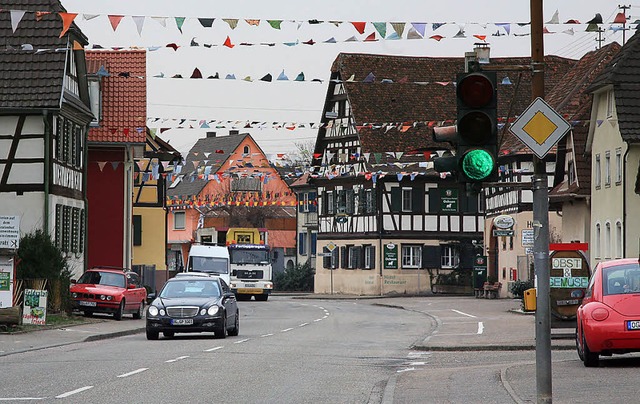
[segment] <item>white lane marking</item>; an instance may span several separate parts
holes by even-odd
[[[288,328],[286,329],[280,331],[282,332],[287,332],[293,330],[293,328]]]
[[[180,360],[188,358],[190,356],[181,356],[179,357],[178,357],[174,359],[171,359],[164,362],[166,363],[171,363],[176,362]]]
[[[478,322],[478,329],[477,334],[482,334],[484,329],[484,327],[483,322]]]
[[[429,352],[410,352],[408,355],[408,357],[419,357],[427,355],[431,355],[433,353]]]
[[[322,318],[325,319],[329,316],[327,315],[326,315]]]
[[[410,366],[422,366],[426,365],[426,362],[411,362],[407,364]]]
[[[54,398],[65,398],[71,396],[71,395],[79,393],[89,389],[93,388],[93,386],[86,386],[70,391],[59,395]]]
[[[310,323],[305,323],[307,322],[300,324],[299,327],[303,327],[309,324]]]
[[[123,374],[117,376],[118,378],[122,378],[126,377],[139,373],[146,371],[149,368],[141,368],[136,370]]]
[[[320,308],[318,309],[325,310],[324,307],[320,306],[317,307]]]
[[[324,320],[321,318],[317,319],[315,319],[314,322],[318,322]]]
[[[224,347],[222,346],[218,346],[213,348],[207,349],[206,348],[205,352],[210,352],[221,349]]]
[[[397,370],[397,373],[400,373],[414,370],[416,369],[412,367],[410,368],[401,369]]]
[[[47,398],[45,397],[14,397],[12,398],[0,398],[0,401],[27,401],[42,400]]]
[[[272,333],[267,333],[269,334],[264,334],[260,336],[262,337],[267,337],[275,335]]]
[[[453,309],[452,310],[452,311],[462,315],[467,316],[473,318],[478,318],[475,316],[470,314],[464,313],[464,312]]]
[[[235,341],[234,344],[238,344],[243,343],[249,341],[249,339],[243,339],[241,340]]]

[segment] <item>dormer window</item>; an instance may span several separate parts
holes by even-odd
[[[90,101],[91,111],[93,113],[94,117],[90,125],[93,127],[98,127],[102,118],[102,103],[101,82],[101,78],[98,76],[88,76],[88,85]]]

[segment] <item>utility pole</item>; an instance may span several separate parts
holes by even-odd
[[[595,32],[598,32],[598,37],[594,40],[599,43],[598,44],[597,49],[601,49],[602,45],[602,44],[605,40],[602,36],[602,35],[605,31],[603,28],[599,27],[598,26],[598,30]]]
[[[624,45],[626,40],[626,29],[627,31],[626,24],[627,19],[626,14],[626,10],[631,8],[631,5],[625,6],[627,5],[618,5],[618,8],[622,10],[622,12],[617,15],[614,21],[614,23],[620,23],[622,24],[623,36],[622,45]]]
[[[533,155],[534,162],[533,189],[534,262],[537,285],[537,296],[535,320],[536,354],[536,381],[537,403],[552,403],[552,379],[551,356],[550,313],[549,224],[548,181],[545,161]],[[530,0],[531,28],[532,100],[538,97],[544,98],[544,64],[543,19],[543,0]]]

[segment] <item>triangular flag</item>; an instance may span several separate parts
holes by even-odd
[[[268,73],[259,80],[263,81],[270,82],[272,81],[272,75]]]
[[[486,39],[486,35],[480,35],[476,34],[472,36],[482,41],[485,41]]]
[[[230,27],[231,29],[235,29],[237,27],[238,19],[223,19],[223,21],[227,23]]]
[[[436,30],[440,27],[446,24],[444,23],[432,23],[432,30],[434,31]]]
[[[386,38],[386,22],[374,22],[373,24],[376,30],[384,40],[385,36]]]
[[[94,19],[100,16],[100,14],[83,14],[83,19],[87,21]]]
[[[114,171],[116,171],[118,167],[119,163],[118,161],[114,161],[116,162],[111,162],[112,167]]]
[[[377,41],[376,37],[376,33],[374,32],[372,32],[364,41],[364,42],[368,42]]]
[[[199,21],[202,26],[206,28],[211,28],[215,19],[216,18],[198,18]]]
[[[409,31],[407,35],[407,39],[422,39],[423,37],[416,29],[412,27]]]
[[[63,27],[61,32],[58,38],[62,38],[65,34],[71,25],[73,21],[77,15],[77,13],[72,13],[60,12],[58,13],[62,19],[63,23]]]
[[[401,22],[392,22],[391,25],[396,33],[397,33],[399,37],[402,37],[404,30],[405,27],[405,23]]]
[[[303,72],[299,73],[297,77],[293,80],[296,81],[305,81],[305,76]]]
[[[281,27],[282,20],[267,20],[271,27],[275,29],[280,29]]]
[[[284,68],[278,77],[277,80],[284,80],[286,81],[290,79],[285,75]]]
[[[152,17],[150,18],[156,21],[161,25],[166,28],[166,23],[167,17]]]
[[[324,43],[335,43],[337,42],[335,38],[336,37],[332,37],[324,41]]]
[[[111,24],[113,31],[116,31],[116,29],[123,18],[125,16],[121,15],[108,15],[108,18]]]
[[[509,34],[510,36],[510,23],[496,23],[495,25],[504,29],[508,36]]]
[[[132,16],[132,20],[133,20],[136,26],[139,36],[141,36],[141,34],[143,27],[145,19],[145,16]]]
[[[190,78],[193,79],[201,79],[203,78],[200,70],[196,67],[193,72]]]
[[[386,37],[386,40],[397,40],[401,39],[399,35],[395,31],[390,34],[390,35]]]
[[[97,163],[101,172],[102,172],[107,162],[105,161],[98,161]]]
[[[14,34],[16,30],[24,15],[26,11],[22,10],[10,10],[11,24],[13,32]]]
[[[245,19],[245,21],[248,25],[253,26],[259,26],[260,22],[260,20],[258,19]]]
[[[439,41],[444,38],[443,36],[439,35],[433,35],[429,38],[431,39],[435,39],[433,40]]]
[[[228,35],[223,45],[229,48],[233,48],[235,45],[231,43],[231,41]]]
[[[411,24],[420,35],[422,37],[424,37],[426,28],[426,23],[411,23]]]
[[[44,15],[51,14],[51,12],[47,11],[36,11],[35,14],[36,21],[40,22]]]
[[[559,24],[559,17],[557,8],[551,19],[545,24]]]
[[[460,26],[458,33],[452,38],[466,38],[466,36],[463,28],[461,27]]]
[[[352,22],[352,24],[358,32],[358,33],[363,34],[366,26],[366,22]]]
[[[370,72],[363,81],[363,82],[367,83],[371,83],[375,81],[375,74],[374,76],[373,72]]]
[[[182,32],[183,34],[182,27],[183,26],[185,19],[185,17],[175,17],[175,20],[177,27],[181,34]]]

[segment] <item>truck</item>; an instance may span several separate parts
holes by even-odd
[[[267,301],[273,289],[272,276],[272,265],[270,249],[266,241],[266,232],[261,233],[258,228],[229,228],[226,240],[230,259],[231,275],[230,287],[236,296],[237,300],[250,300],[253,295],[256,301]]]
[[[200,244],[195,244],[190,247],[186,272],[203,272],[213,276],[218,276],[229,285],[231,283],[230,274],[230,261],[229,250],[223,246]]]

